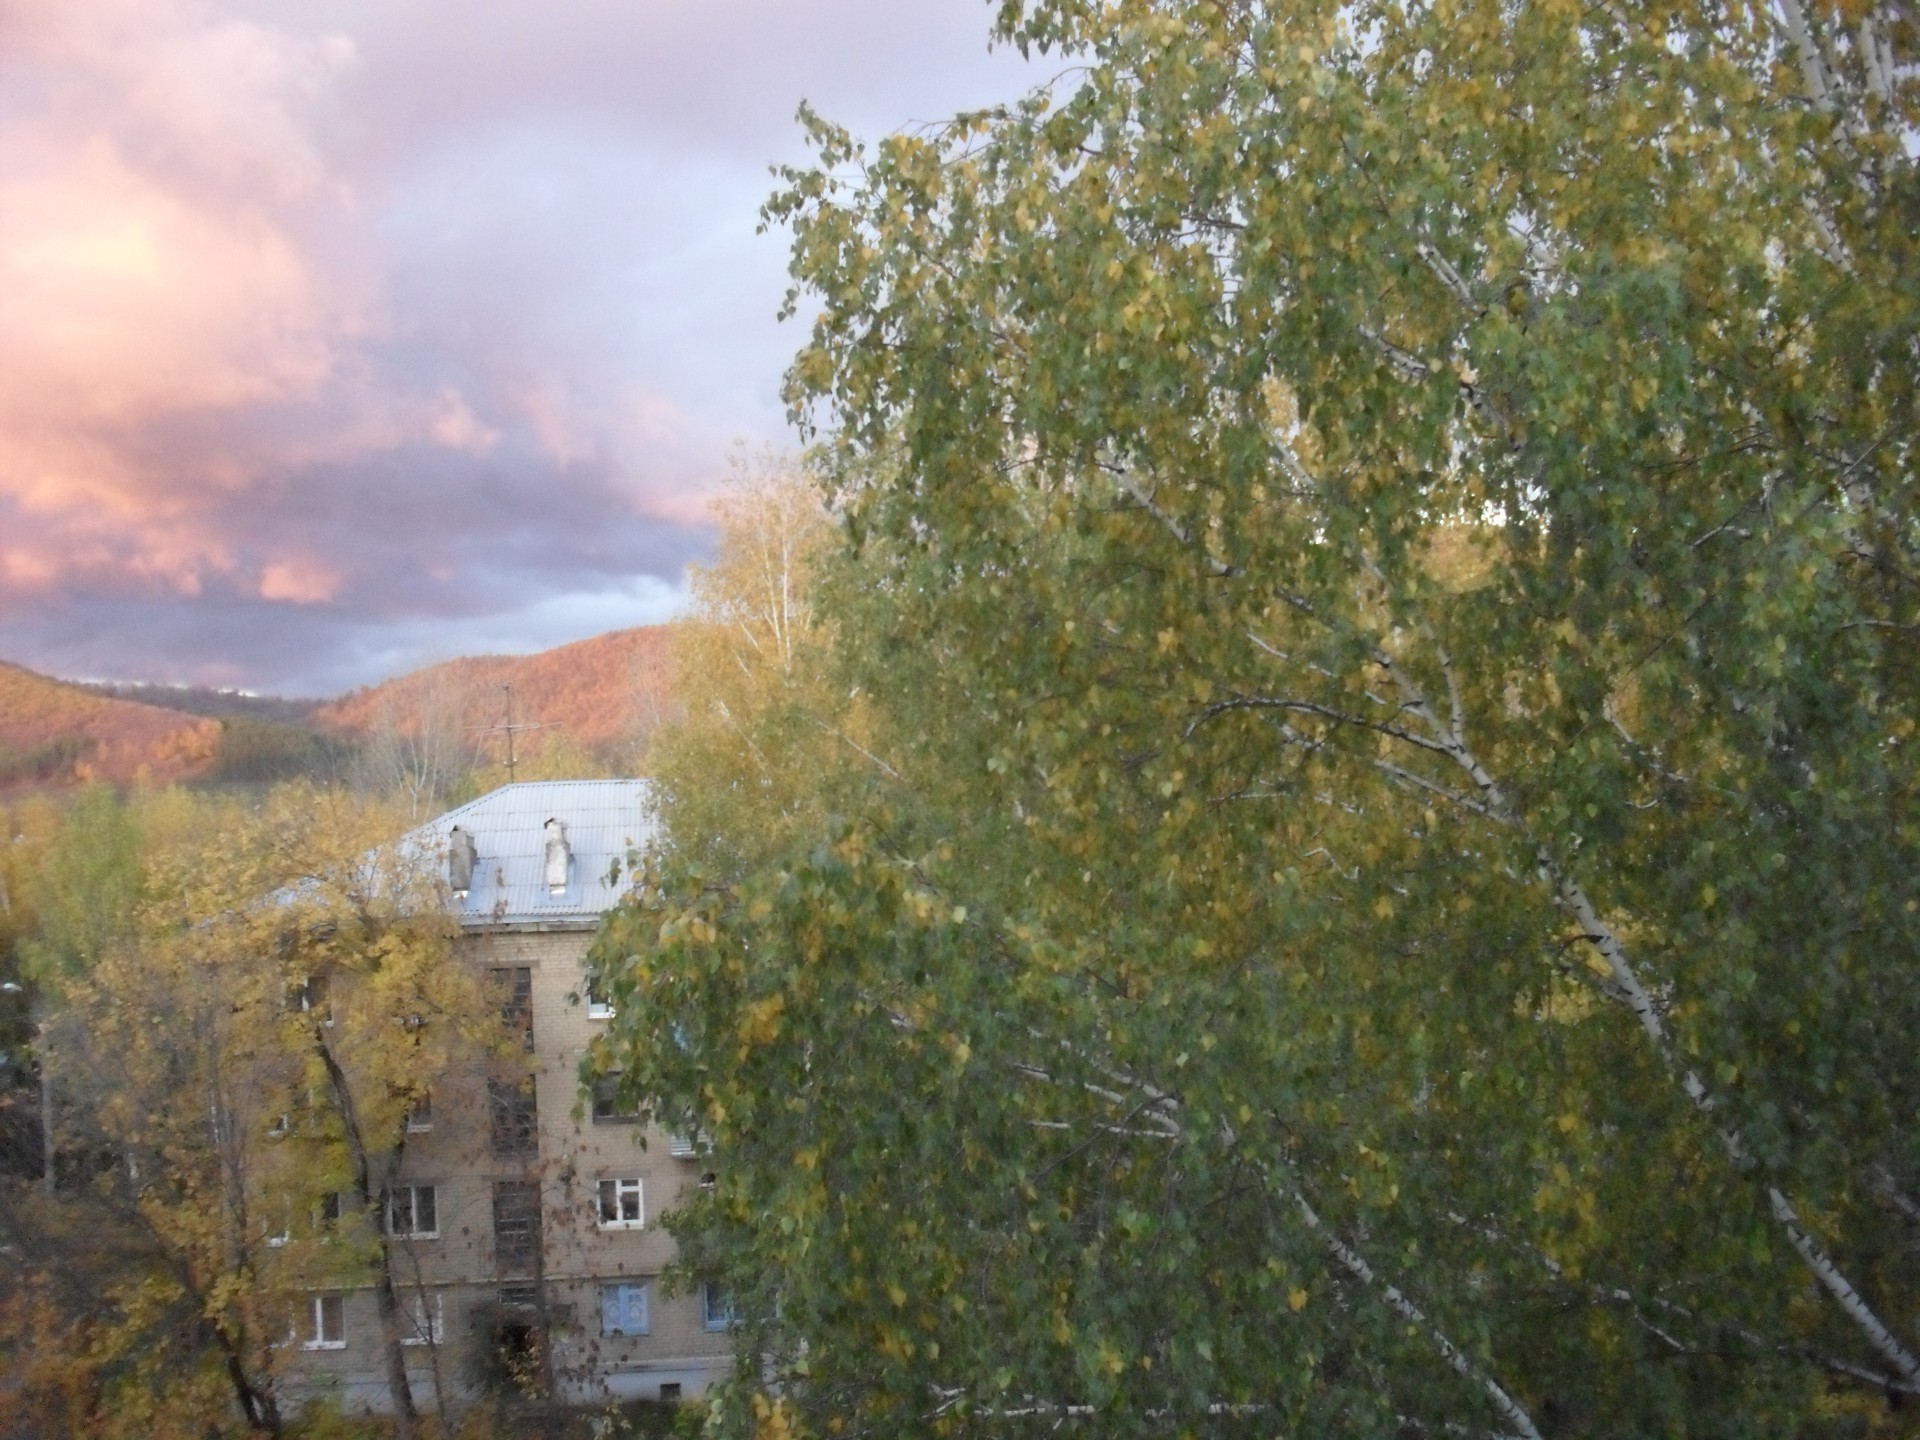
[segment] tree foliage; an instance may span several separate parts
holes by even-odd
[[[716,1190],[679,1220],[690,1266],[736,1288],[751,1344],[723,1424],[810,1433],[1425,1433],[1761,1435],[1909,1429],[1900,1401],[1917,1393],[1916,868],[1916,235],[1914,17],[1901,5],[1104,4],[1008,2],[1001,38],[1081,62],[1022,104],[866,147],[810,117],[818,157],[769,208],[793,229],[795,289],[820,305],[788,393],[829,435],[845,541],[823,579],[824,673],[867,699],[885,769],[803,751],[782,779],[844,817],[801,837],[667,767],[668,823],[683,854],[753,825],[762,861],[722,874],[673,861],[600,942],[624,1018],[608,1054],[665,1113],[697,1112],[723,1159]]]
[[[395,811],[300,784],[278,788],[255,803],[170,789],[123,804],[104,791],[76,810],[40,857],[41,945],[53,1014],[41,1041],[61,1099],[63,1166],[59,1196],[25,1202],[11,1232],[25,1284],[4,1320],[14,1399],[27,1416],[80,1415],[89,1434],[280,1432],[304,1397],[292,1380],[294,1317],[317,1290],[371,1286],[402,1434],[414,1426],[403,1351],[407,1274],[383,1213],[407,1138],[407,1116],[447,1074],[477,1064],[500,1039],[497,1001],[452,954],[453,925],[425,858],[394,849]],[[111,864],[106,849],[71,846],[113,837]]]

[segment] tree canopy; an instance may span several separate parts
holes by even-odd
[[[1919,1382],[1917,1113],[1916,550],[1915,16],[1900,4],[1007,3],[1000,39],[1072,59],[1059,82],[1016,105],[868,146],[810,115],[817,164],[790,172],[768,215],[793,230],[795,300],[819,307],[788,398],[827,438],[818,469],[845,533],[819,578],[818,696],[860,696],[870,727],[860,753],[808,751],[782,782],[833,797],[811,834],[775,833],[752,803],[680,803],[667,749],[667,821],[679,853],[600,941],[621,1016],[606,1057],[664,1112],[698,1114],[720,1156],[716,1188],[677,1222],[690,1267],[733,1288],[749,1343],[721,1426],[812,1434],[1200,1433],[1905,1434]],[[729,826],[772,838],[712,860]]]

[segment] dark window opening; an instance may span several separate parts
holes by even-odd
[[[525,1050],[532,1051],[534,1047],[531,971],[530,967],[499,967],[490,970],[490,977],[499,994],[503,1024],[510,1030],[522,1033]]]
[[[488,1080],[491,1153],[501,1158],[528,1157],[537,1154],[538,1144],[537,1094],[533,1077],[527,1077],[517,1082]]]
[[[632,1123],[640,1119],[638,1102],[623,1099],[620,1094],[620,1075],[599,1077],[594,1083],[591,1116],[594,1123]]]
[[[503,1269],[534,1268],[540,1253],[539,1203],[537,1186],[532,1181],[500,1181],[493,1185],[493,1212],[496,1265]]]

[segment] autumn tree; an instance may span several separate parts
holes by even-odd
[[[395,695],[383,698],[360,748],[357,772],[362,787],[375,794],[404,796],[410,821],[419,822],[434,813],[475,764],[475,735],[468,730],[470,703],[469,691],[456,674],[441,672],[429,675]]]
[[[72,1077],[69,1146],[100,1161],[62,1181],[66,1211],[91,1214],[122,1237],[122,1260],[74,1323],[85,1342],[63,1358],[44,1355],[30,1367],[43,1391],[84,1393],[93,1434],[149,1424],[224,1432],[236,1414],[248,1430],[279,1434],[301,1392],[292,1367],[291,1316],[315,1291],[367,1286],[376,1298],[398,1431],[413,1434],[416,1408],[406,1370],[408,1272],[386,1216],[388,1197],[407,1140],[407,1116],[438,1079],[481,1060],[499,1035],[497,1003],[452,955],[452,927],[430,856],[395,847],[396,816],[342,794],[299,785],[278,788],[257,804],[172,791],[139,798],[130,816],[137,860],[129,892],[133,926],[109,936],[64,979],[59,1073]],[[60,1216],[48,1215],[41,1230],[57,1234]]]
[[[822,478],[797,461],[764,453],[736,457],[728,486],[713,503],[719,538],[714,560],[691,571],[692,612],[670,626],[673,685],[681,715],[655,730],[648,759],[663,808],[678,817],[682,848],[720,873],[741,874],[802,836],[813,836],[835,805],[837,773],[886,775],[891,767],[875,750],[871,716],[833,657],[831,622],[818,609],[817,572],[838,536],[823,501]]]
[[[873,704],[898,786],[871,785],[828,827],[720,885],[673,863],[602,941],[629,1023],[617,1054],[636,1087],[703,1116],[725,1161],[714,1193],[681,1221],[689,1258],[738,1287],[752,1341],[729,1416],[813,1432],[1010,1433],[1084,1422],[1102,1433],[1812,1433],[1851,1423],[1899,1433],[1920,1379],[1914,1316],[1916,831],[1915,337],[1914,19],[1901,7],[1122,4],[1003,4],[1001,39],[1077,60],[1060,84],[1013,106],[865,148],[825,121],[771,214],[793,226],[796,288],[820,307],[789,397],[829,434],[846,542],[825,580],[837,661]],[[668,812],[676,845],[706,843],[698,810]]]

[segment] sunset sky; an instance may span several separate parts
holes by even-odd
[[[671,614],[708,542],[704,507],[736,441],[790,446],[776,387],[800,329],[774,321],[785,285],[786,237],[754,234],[772,163],[803,158],[792,113],[802,98],[868,137],[1014,95],[1042,76],[986,44],[991,7],[983,0],[0,0],[0,658],[62,676],[199,682],[326,695],[455,654],[534,649]]]

